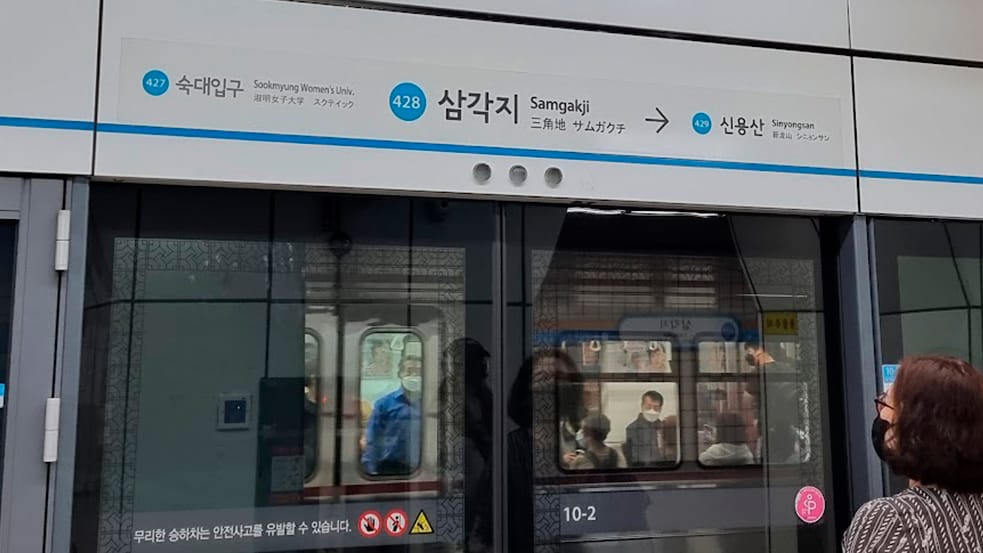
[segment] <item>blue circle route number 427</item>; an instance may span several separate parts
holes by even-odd
[[[146,73],[143,78],[143,88],[148,95],[155,96],[160,96],[167,92],[169,85],[169,79],[166,73],[160,70],[154,69]]]

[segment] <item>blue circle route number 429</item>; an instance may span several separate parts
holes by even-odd
[[[700,135],[706,135],[712,130],[712,120],[708,114],[701,112],[695,114],[692,119],[693,130]]]

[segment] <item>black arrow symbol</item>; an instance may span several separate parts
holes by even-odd
[[[657,134],[661,132],[669,123],[669,120],[661,110],[661,109],[657,107],[656,110],[658,112],[659,118],[650,117],[645,119],[646,122],[660,123],[659,128],[655,130]]]

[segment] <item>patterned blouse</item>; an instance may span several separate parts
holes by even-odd
[[[867,503],[860,508],[845,535],[843,546],[844,553],[983,553],[983,494],[961,494],[934,488],[914,487],[892,497],[876,499]]]

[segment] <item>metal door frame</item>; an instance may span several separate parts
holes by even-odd
[[[41,552],[45,547],[49,485],[49,466],[43,459],[46,405],[52,395],[56,370],[57,350],[60,346],[59,312],[64,296],[62,288],[63,275],[55,267],[56,240],[59,212],[66,207],[66,199],[70,184],[61,179],[10,176],[0,178],[0,219],[17,222],[13,301],[11,320],[7,400],[2,492],[0,496],[0,551]]]

